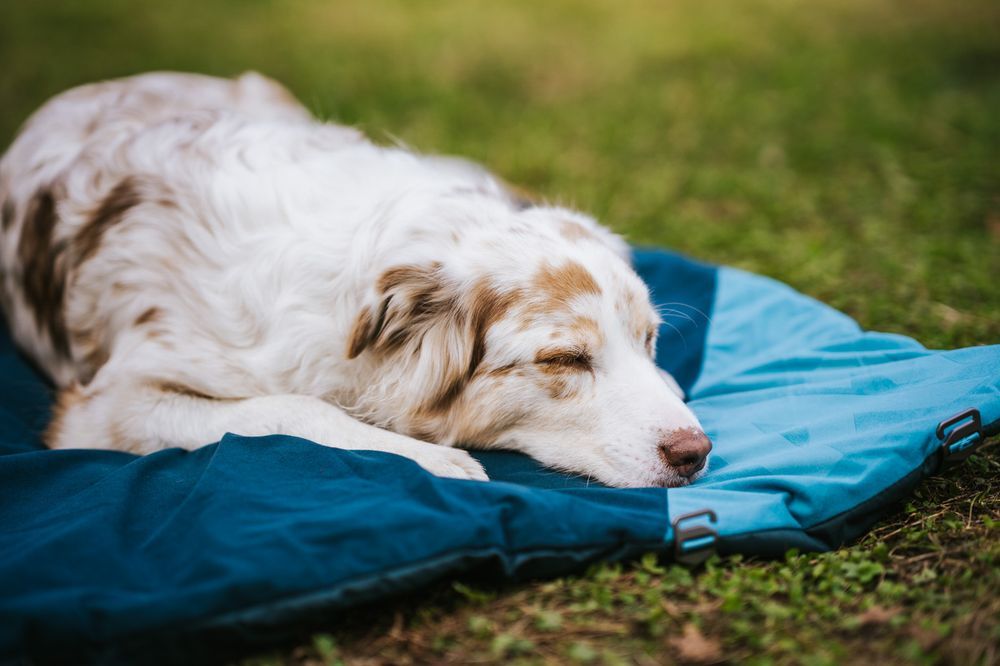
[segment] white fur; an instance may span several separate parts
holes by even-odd
[[[232,81],[190,75],[155,73],[75,89],[54,98],[31,118],[0,164],[0,202],[9,201],[14,214],[0,250],[3,306],[17,342],[63,390],[57,421],[49,433],[50,447],[119,448],[143,453],[170,446],[192,448],[217,440],[227,431],[250,435],[286,433],[345,448],[389,451],[409,457],[436,474],[485,480],[480,466],[455,444],[522,450],[547,465],[622,486],[683,484],[689,481],[664,462],[659,447],[678,431],[701,429],[672,379],[658,372],[639,332],[659,322],[644,285],[628,265],[626,244],[585,215],[554,206],[519,207],[503,184],[477,165],[374,145],[353,129],[315,121],[280,85],[253,73]],[[365,307],[376,313],[387,297],[378,287],[385,272],[400,266],[424,267],[449,315],[425,318],[415,306],[405,342],[385,353],[368,347],[350,359],[351,337]],[[70,353],[62,355],[25,286],[31,271],[22,240],[42,191],[52,192],[57,222],[47,248],[65,288],[62,309]],[[485,347],[445,410],[428,408],[428,398],[470,364],[476,291],[486,285],[492,293],[512,295],[484,333]],[[93,256],[74,262],[81,236],[115,188],[126,181],[140,199],[104,230]],[[536,355],[554,345],[579,345],[573,322],[582,317],[598,322],[590,369],[539,364]],[[600,291],[538,300],[539,271],[571,265],[584,266]],[[421,433],[434,444],[406,436]]]

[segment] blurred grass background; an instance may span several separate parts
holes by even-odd
[[[369,0],[364,2],[225,0],[137,4],[128,0],[7,1],[0,5],[0,140],[10,140],[20,122],[47,97],[77,83],[153,69],[176,69],[230,75],[252,67],[283,81],[321,116],[360,126],[379,140],[396,137],[421,150],[459,154],[482,161],[513,182],[592,213],[636,242],[667,245],[703,258],[771,274],[849,312],[867,326],[919,335],[933,346],[953,346],[1000,340],[1000,57],[1000,6],[994,1],[789,0],[655,1],[631,0],[518,0],[510,2]]]
[[[709,261],[731,264],[776,277],[857,317],[863,326],[913,335],[931,347],[1000,343],[1000,4],[994,0],[673,0],[517,0],[506,2],[402,0],[175,0],[169,3],[138,3],[127,0],[4,0],[0,7],[0,143],[7,144],[28,114],[48,97],[74,84],[159,68],[228,75],[255,68],[284,82],[321,116],[360,127],[382,142],[399,139],[420,150],[462,155],[483,162],[511,182],[594,214],[635,243],[665,245]],[[985,454],[970,473],[934,482],[876,537],[829,557],[882,566],[876,580],[857,581],[822,557],[794,556],[788,562],[731,566],[716,577],[678,578],[673,569],[636,583],[643,569],[600,568],[560,590],[539,585],[482,596],[465,592],[403,610],[405,630],[385,626],[379,642],[368,640],[377,621],[307,649],[308,659],[371,656],[372,644],[401,660],[461,660],[480,653],[496,658],[655,661],[690,658],[646,624],[652,610],[634,599],[636,588],[656,584],[691,603],[661,622],[699,626],[729,659],[835,662],[847,655],[860,663],[890,660],[997,663],[999,632],[998,456]],[[783,568],[809,572],[823,564],[817,584],[846,585],[846,594],[821,593],[815,609],[780,595]],[[580,619],[552,620],[567,616],[579,589],[592,590],[605,621],[624,628],[605,636]],[[838,623],[824,609],[855,620],[872,607],[893,608],[902,608],[876,622]],[[554,637],[533,619],[511,634],[502,618],[519,613],[551,619]],[[712,600],[746,594],[746,610],[722,616]],[[910,596],[879,597],[885,582],[902,585]]]

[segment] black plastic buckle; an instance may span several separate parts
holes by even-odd
[[[962,412],[939,423],[936,430],[937,438],[941,440],[939,468],[956,464],[970,457],[983,442],[981,416],[979,411],[974,408]],[[951,431],[945,431],[952,426]]]
[[[717,515],[713,510],[704,509],[679,516],[672,523],[674,534],[674,560],[687,566],[695,566],[703,562],[716,552],[717,532],[710,527],[702,523],[682,528],[682,523],[706,516],[711,524],[717,523]]]

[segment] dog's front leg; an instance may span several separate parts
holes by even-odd
[[[483,468],[466,451],[424,442],[357,421],[337,407],[318,398],[301,395],[281,395],[234,399],[215,399],[173,384],[162,382],[101,383],[105,388],[73,388],[61,392],[54,418],[46,434],[46,443],[52,448],[104,448],[146,453],[169,447],[192,449],[218,440],[227,433],[251,436],[283,434],[301,437],[326,445],[346,449],[383,451],[407,457],[435,475],[465,479],[488,480]]]

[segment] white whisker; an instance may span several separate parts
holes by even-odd
[[[703,311],[695,306],[687,303],[677,302],[666,302],[657,304],[657,307],[675,306],[688,308],[704,318],[707,322],[711,322],[712,318]]]
[[[665,321],[664,320],[663,324],[669,327],[677,333],[681,340],[684,345],[685,350],[687,350],[688,346],[685,338],[682,332],[675,326],[669,322]]]

